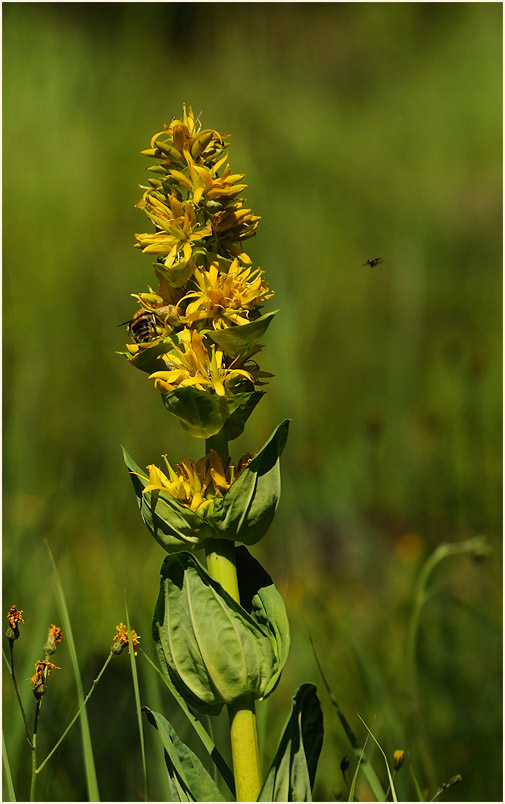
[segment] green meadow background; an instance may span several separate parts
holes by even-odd
[[[265,339],[263,366],[276,375],[242,436],[230,446],[234,457],[259,448],[282,418],[292,418],[290,438],[282,459],[283,493],[275,523],[253,553],[271,573],[286,602],[292,630],[292,650],[278,690],[257,709],[267,768],[295,691],[301,682],[317,683],[325,716],[325,740],[313,796],[317,801],[348,799],[339,764],[352,751],[320,677],[307,634],[311,634],[330,687],[361,743],[366,739],[363,716],[391,760],[394,749],[404,748],[425,792],[460,772],[464,780],[440,800],[501,801],[501,515],[502,9],[500,3],[8,3],[3,5],[3,375],[4,431],[3,612],[15,602],[26,618],[15,651],[19,684],[31,720],[34,702],[29,681],[51,623],[62,624],[44,540],[53,552],[67,601],[85,691],[103,665],[127,599],[130,618],[145,651],[154,659],[150,628],[163,553],[142,524],[119,445],[144,466],[166,452],[172,460],[201,457],[203,444],[185,435],[144,376],[116,354],[125,344],[124,323],[136,309],[131,295],[155,280],[150,258],[133,249],[134,233],[145,230],[144,216],[134,207],[148,162],[139,152],[185,102],[202,114],[203,125],[231,135],[231,171],[247,173],[247,202],[263,221],[247,249],[277,294],[266,309],[281,308]],[[142,801],[142,767],[129,660],[124,653],[110,665],[87,707],[101,800]],[[494,552],[479,563],[464,555],[446,559],[434,570],[421,614],[417,655],[420,713],[415,710],[406,641],[421,568],[439,544],[460,542],[484,535]],[[41,713],[40,758],[52,747],[77,706],[68,642],[62,641]],[[87,800],[80,732],[76,725],[39,780],[39,800]],[[8,674],[4,673],[4,735],[18,800],[28,797],[30,759]],[[197,751],[184,718],[141,655],[137,656],[142,702],[166,715]],[[168,800],[161,748],[146,721],[150,800]],[[395,780],[399,799],[412,800],[416,795],[407,761]],[[384,759],[368,745],[369,757],[386,787]],[[373,798],[361,773],[356,795],[361,801]],[[226,736],[226,715],[215,723],[217,740]],[[373,269],[361,264],[379,255],[385,263]]]

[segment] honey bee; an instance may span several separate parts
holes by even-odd
[[[131,320],[124,322],[121,326],[125,325],[134,343],[146,343],[162,334],[168,329],[172,331],[178,322],[178,318],[176,309],[172,304],[159,308],[154,312],[149,310],[143,309],[137,311]]]
[[[367,260],[363,265],[368,265],[373,268],[380,264],[384,262],[383,258],[379,257],[377,258],[372,258]]]

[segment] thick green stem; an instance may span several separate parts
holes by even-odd
[[[254,700],[251,696],[246,696],[228,706],[230,722],[230,732],[237,801],[242,802],[246,801],[253,802],[257,800],[262,786],[262,779]],[[206,543],[207,566],[209,573],[233,598],[236,602],[240,603],[234,542],[224,539],[208,539]],[[213,447],[218,453],[225,465],[229,457],[227,440],[224,429],[206,442],[206,453]]]

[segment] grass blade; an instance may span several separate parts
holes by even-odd
[[[350,787],[348,801],[353,803],[355,794],[355,790],[357,782],[358,773],[362,763],[362,759],[366,756],[364,754],[369,737],[369,734],[367,734],[363,748],[356,767]]]
[[[327,681],[318,658],[313,641],[309,631],[308,634],[314,655],[322,680],[346,734],[354,753],[362,765],[364,773],[377,801],[386,801],[385,793],[379,780],[372,766],[364,754],[356,736],[350,726],[332,692]]]
[[[6,784],[9,796],[8,801],[12,802],[16,802],[16,799],[8,757],[7,752],[3,731],[2,732],[2,753],[4,772],[4,777]]]
[[[144,800],[147,801],[147,774],[144,735],[143,730],[141,707],[140,695],[136,663],[135,654],[131,637],[131,633],[129,617],[125,590],[125,614],[128,633],[130,661],[134,691],[138,726],[139,732],[141,751],[144,780]]]
[[[386,755],[381,746],[360,715],[358,716],[365,727],[383,755],[386,766],[390,787],[390,788],[394,803],[398,801],[392,777]]]
[[[409,766],[411,775],[415,788],[419,803],[420,802],[424,802],[425,800],[412,764],[409,757]]]
[[[52,553],[46,539],[45,544],[53,574],[53,580],[64,633],[70,655],[76,683],[79,708],[83,705],[84,696],[70,618],[63,589]],[[88,792],[89,802],[96,802],[100,801],[94,760],[89,726],[86,708],[84,706],[79,720],[81,729],[83,758]]]

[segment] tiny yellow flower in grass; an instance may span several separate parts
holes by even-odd
[[[218,396],[225,396],[226,389],[245,379],[253,384],[261,384],[260,379],[271,375],[260,371],[256,363],[247,362],[256,349],[238,359],[233,360],[228,368],[225,363],[225,356],[222,350],[212,345],[209,352],[204,344],[202,335],[196,330],[185,329],[181,334],[180,347],[176,347],[165,355],[163,359],[171,368],[150,374],[150,379],[155,379],[155,388],[161,392],[168,393],[180,387],[192,386],[203,391],[213,390]]]
[[[404,762],[405,756],[405,750],[401,749],[394,750],[393,758],[394,770],[397,771],[401,768]]]
[[[31,678],[32,690],[36,698],[40,699],[46,690],[45,683],[46,678],[50,676],[53,669],[62,669],[47,660],[40,660],[35,663],[35,673]]]
[[[127,627],[124,623],[120,623],[116,628],[116,633],[111,650],[117,654],[121,653],[124,648],[129,644],[128,631]],[[130,629],[130,634],[132,643],[134,650],[134,655],[137,655],[137,648],[141,637],[136,633],[134,629]]]
[[[14,641],[20,637],[18,626],[18,622],[24,624],[24,620],[22,616],[24,610],[17,610],[16,605],[13,604],[10,608],[6,616],[8,620],[9,624],[5,634],[13,646]]]
[[[52,655],[56,650],[57,645],[61,642],[63,638],[62,629],[52,624],[48,630],[48,634],[45,646],[44,647],[44,651],[46,655]]]
[[[224,468],[221,458],[215,450],[211,449],[209,454],[195,462],[186,457],[174,469],[170,464],[166,455],[162,456],[165,462],[167,470],[167,475],[158,466],[152,465],[147,466],[148,477],[142,476],[150,482],[144,489],[144,493],[155,491],[164,491],[193,511],[202,513],[206,508],[209,512],[214,509],[215,501],[223,498],[226,492],[234,481],[251,460],[253,456],[247,455],[243,456],[237,465],[233,465],[230,458]]]

